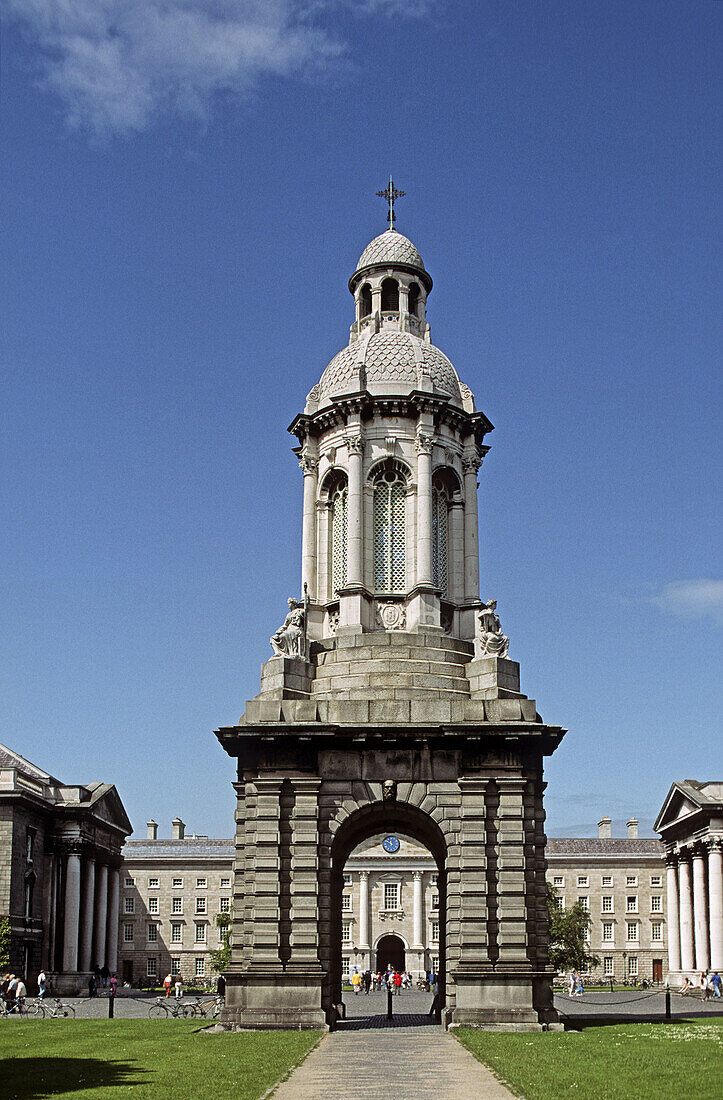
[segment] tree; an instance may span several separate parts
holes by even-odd
[[[217,973],[221,973],[225,971],[230,963],[231,955],[231,945],[230,941],[231,929],[231,917],[229,913],[218,913],[215,918],[216,924],[221,930],[221,939],[222,943],[220,948],[209,953],[212,968]]]
[[[589,951],[588,934],[591,923],[590,913],[581,901],[576,902],[568,911],[563,908],[553,887],[547,883],[547,900],[549,916],[550,942],[550,958],[553,965],[558,971],[568,970],[587,971],[600,965],[600,959]]]
[[[9,916],[2,916],[0,919],[0,971],[4,971],[9,967],[10,959],[11,929]]]

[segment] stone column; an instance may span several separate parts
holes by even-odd
[[[108,872],[108,904],[107,927],[107,965],[111,973],[117,973],[118,967],[119,904],[119,868],[111,867]]]
[[[290,965],[320,970],[318,943],[318,798],[321,779],[297,779],[292,780],[294,804],[291,816],[291,900]]]
[[[416,950],[423,950],[423,941],[422,937],[423,929],[423,893],[422,872],[418,870],[413,870],[413,939],[412,948]]]
[[[720,973],[723,969],[723,838],[715,838],[709,842],[708,855],[708,890],[710,905],[710,967]]]
[[[359,925],[359,946],[360,950],[366,951],[370,950],[369,935],[369,872],[363,870],[359,872],[360,894]]]
[[[673,971],[681,971],[680,913],[678,889],[678,881],[676,861],[674,855],[669,855],[667,865],[667,922],[668,944],[668,970]]]
[[[416,437],[417,459],[417,553],[416,585],[432,586],[434,582],[433,574],[432,535],[432,437],[418,428]]]
[[[691,972],[695,970],[696,964],[694,949],[693,913],[691,885],[691,865],[687,851],[680,851],[679,856],[679,902],[680,922],[681,970]]]
[[[90,971],[92,964],[93,928],[95,885],[95,860],[89,858],[86,862],[86,868],[85,887],[83,897],[81,935],[80,970],[84,972]]]
[[[696,961],[696,970],[707,971],[710,964],[708,937],[708,919],[705,876],[706,864],[706,856],[705,849],[701,846],[696,846],[693,851],[693,881],[694,937]]]
[[[498,819],[498,931],[499,963],[523,963],[527,961],[525,872],[524,795],[527,781],[521,777],[500,778],[496,779],[500,799]]]
[[[81,856],[76,852],[68,852],[66,859],[66,877],[64,923],[63,956],[63,972],[68,973],[77,972],[78,966],[79,924],[80,912]]]
[[[363,440],[360,432],[346,439],[349,458],[348,467],[348,520],[347,543],[347,586],[363,586]]]
[[[106,935],[108,888],[108,868],[106,864],[96,865],[95,933],[92,964],[94,963],[101,969],[106,963]]]
[[[479,455],[476,453],[463,459],[465,499],[464,539],[465,581],[465,600],[469,602],[479,600],[479,560],[477,486],[477,473],[481,464]]]
[[[299,465],[303,472],[303,509],[302,532],[302,595],[304,582],[308,587],[308,594],[310,598],[315,598],[317,593],[316,544],[316,500],[318,461],[304,452],[299,461]]]
[[[464,509],[462,499],[454,499],[450,505],[449,511],[448,566],[448,586],[450,599],[460,600],[464,598]]]

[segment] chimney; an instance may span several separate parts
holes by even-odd
[[[172,840],[183,840],[185,835],[185,824],[178,816],[172,820]]]
[[[630,818],[627,822],[627,829],[628,839],[638,839],[638,820],[634,818]]]
[[[157,835],[158,825],[153,819],[149,819],[147,823],[147,839],[153,841],[157,840]]]
[[[598,824],[598,837],[601,839],[611,839],[611,817],[602,817]]]

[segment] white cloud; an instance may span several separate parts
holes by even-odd
[[[263,77],[317,74],[341,60],[348,50],[343,40],[319,24],[325,14],[348,5],[346,0],[94,0],[5,0],[5,15],[21,25],[31,43],[39,48],[44,84],[62,99],[69,124],[99,133],[112,131],[130,133],[144,129],[163,113],[173,111],[205,118],[218,94],[249,95]],[[362,14],[402,15],[404,8],[398,0],[360,0]],[[431,9],[431,0],[409,0],[405,14],[415,17]]]
[[[697,579],[684,581],[672,582],[664,586],[661,592],[651,598],[651,602],[663,610],[683,618],[691,619],[709,617],[718,624],[723,624],[723,581],[710,579]]]

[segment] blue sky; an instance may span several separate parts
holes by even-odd
[[[176,813],[201,834],[231,834],[233,767],[211,732],[238,719],[270,652],[267,640],[299,585],[301,477],[286,429],[329,360],[346,341],[353,308],[345,284],[365,243],[384,228],[384,206],[375,194],[392,172],[399,187],[398,227],[416,243],[435,281],[428,312],[434,342],[447,353],[496,427],[480,480],[483,597],[495,598],[527,691],[546,720],[571,731],[547,768],[549,833],[589,833],[605,812],[620,824],[632,813],[649,826],[673,778],[721,778],[720,375],[721,4],[703,2],[519,2],[212,0],[6,0],[2,44],[3,189],[1,494],[3,742],[67,781],[115,781],[137,831],[153,815],[167,836]]]

